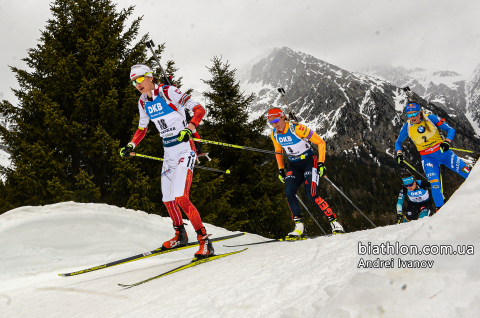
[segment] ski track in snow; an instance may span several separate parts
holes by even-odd
[[[155,249],[173,234],[170,219],[135,211],[102,204],[82,204],[69,202],[37,207],[22,207],[0,215],[0,317],[288,317],[480,317],[480,272],[478,265],[471,269],[431,270],[424,269],[358,270],[357,242],[380,241],[430,241],[437,244],[443,240],[463,240],[476,244],[480,243],[480,200],[477,195],[480,184],[480,171],[473,169],[470,177],[436,216],[405,224],[382,227],[331,237],[325,237],[299,242],[274,243],[250,246],[245,252],[207,263],[125,290],[118,283],[133,283],[159,274],[189,262],[198,248],[195,247],[72,277],[61,277],[56,274],[82,269]],[[223,246],[266,240],[258,235],[248,234],[241,237],[214,244],[217,254],[244,248],[228,248]],[[207,231],[215,236],[229,235],[230,231],[206,224]],[[191,226],[186,226],[190,239],[195,238],[195,233]]]

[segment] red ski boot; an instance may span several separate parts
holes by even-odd
[[[196,231],[197,235],[197,239],[199,242],[199,249],[194,255],[194,256],[197,260],[207,258],[213,255],[214,255],[214,249],[212,244],[208,237],[211,236],[207,234],[205,229],[203,226],[202,228]]]
[[[171,239],[163,243],[161,250],[166,250],[174,248],[181,247],[187,245],[188,241],[188,237],[186,231],[184,227],[184,224],[183,224],[179,226],[174,226],[175,232],[175,236]]]

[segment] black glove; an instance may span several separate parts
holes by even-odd
[[[440,144],[440,149],[442,153],[448,151],[450,147],[450,143],[447,141],[445,141]]]
[[[284,181],[286,177],[285,170],[283,169],[279,169],[279,176],[278,176],[281,182],[284,183],[286,182]]]
[[[194,143],[197,154],[197,156],[203,155],[203,150],[201,145],[200,142],[196,141]]]
[[[181,142],[189,142],[190,138],[192,138],[192,131],[188,128],[184,128],[184,129],[180,131],[178,135],[177,140]]]
[[[325,174],[327,169],[326,168],[324,164],[325,163],[319,162],[317,166],[317,172],[319,176],[319,178],[322,178],[324,174]]]
[[[400,224],[403,218],[403,214],[402,213],[398,213],[397,211],[397,216],[398,224]]]
[[[133,152],[134,147],[133,146],[132,144],[128,144],[128,145],[120,149],[120,155],[123,157],[129,157],[131,152]]]
[[[397,161],[399,165],[403,165],[403,159],[404,161],[403,154],[402,152],[398,152],[397,155]]]

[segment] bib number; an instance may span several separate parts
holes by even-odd
[[[168,126],[165,121],[164,119],[159,119],[157,122],[157,123],[160,128],[160,130],[164,130],[168,128]]]
[[[188,156],[184,162],[186,167],[193,172],[194,167],[197,155],[192,151],[189,156]]]

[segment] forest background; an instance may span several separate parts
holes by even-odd
[[[129,142],[138,126],[138,92],[127,78],[132,65],[142,63],[150,65],[159,78],[159,70],[154,58],[148,57],[145,44],[149,39],[148,34],[140,36],[138,32],[142,19],[138,18],[128,25],[126,21],[133,13],[133,7],[118,12],[111,0],[56,0],[51,6],[53,18],[49,20],[36,47],[30,49],[25,60],[30,70],[12,69],[21,88],[14,92],[20,103],[14,106],[7,100],[0,101],[0,110],[10,122],[9,130],[0,127],[0,136],[11,154],[12,167],[0,169],[5,181],[0,183],[0,214],[20,206],[50,204],[67,201],[103,203],[169,216],[161,200],[161,162],[142,158],[121,158],[118,150]],[[226,175],[196,168],[190,196],[205,222],[231,230],[240,230],[278,239],[293,229],[293,224],[274,156],[249,151],[204,144],[204,152],[209,152],[212,162],[201,158],[201,165],[232,172]],[[250,147],[273,150],[271,139],[264,134],[267,124],[264,116],[249,122],[249,108],[255,97],[245,95],[235,77],[235,68],[218,56],[213,56],[209,68],[211,78],[204,80],[210,89],[205,92],[207,115],[199,129],[202,138]],[[395,207],[403,170],[393,162],[379,166],[366,164],[360,159],[369,154],[359,151],[359,161],[327,155],[326,164],[328,177],[378,226],[396,223]],[[322,180],[318,192],[330,205],[347,232],[362,230],[372,226],[337,190]],[[135,150],[139,153],[161,158],[163,154],[162,141],[151,123],[147,135]],[[464,180],[453,173],[447,172],[443,180],[447,199]],[[330,228],[325,217],[306,198],[301,188],[298,195],[328,233]],[[188,88],[182,86],[181,70],[176,69],[174,61],[168,61],[165,66],[178,88],[187,93]],[[306,224],[310,235],[322,234],[311,218],[304,212]],[[154,49],[160,58],[165,48],[163,43]]]

